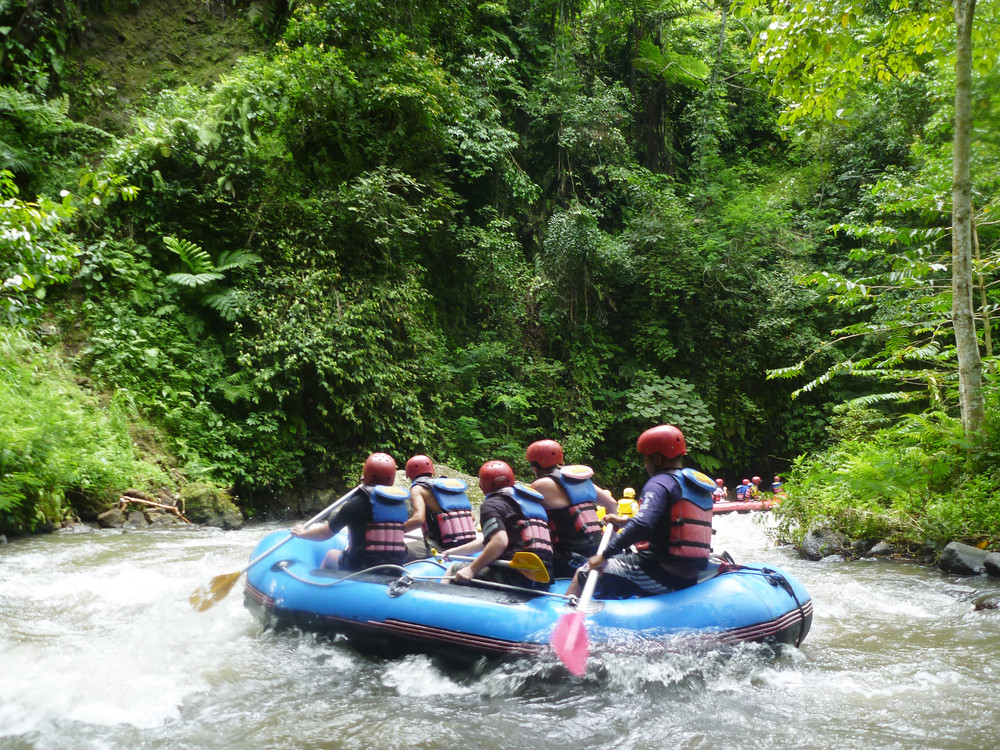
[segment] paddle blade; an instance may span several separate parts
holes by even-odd
[[[549,583],[551,579],[548,570],[540,558],[534,553],[521,551],[514,554],[510,563],[510,567],[518,570],[532,581],[543,583]]]
[[[221,575],[214,577],[208,586],[200,588],[189,597],[189,601],[194,609],[200,612],[205,611],[211,607],[218,601],[226,597],[242,574],[242,570],[235,573]]]
[[[557,622],[549,642],[559,658],[572,674],[579,676],[584,674],[589,653],[589,646],[584,621],[584,612],[577,611],[562,615]]]

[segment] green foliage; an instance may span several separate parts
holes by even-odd
[[[947,58],[952,15],[950,3],[941,1],[923,4],[902,0],[895,0],[887,5],[862,8],[841,0],[825,0],[821,2],[792,2],[783,4],[775,18],[755,39],[753,65],[771,76],[771,93],[788,103],[778,123],[791,125],[801,118],[824,118],[831,121],[850,114],[850,95],[867,81],[886,83],[914,76]],[[759,0],[747,0],[739,5],[743,13],[747,14],[767,5]]]
[[[896,104],[913,91],[928,92],[923,103],[906,107],[910,112],[899,120],[915,127],[905,134],[912,149],[904,169],[893,169],[880,158],[868,158],[869,195],[846,221],[835,223],[830,231],[847,233],[850,263],[804,275],[804,280],[828,290],[830,299],[853,312],[851,324],[834,329],[834,347],[853,350],[848,357],[839,357],[795,393],[808,392],[843,372],[882,382],[888,390],[863,395],[867,404],[880,399],[922,403],[929,410],[960,407],[970,432],[981,423],[980,367],[975,314],[987,322],[991,305],[984,272],[974,280],[968,272],[976,228],[969,232],[970,114],[956,111],[956,22],[961,6],[948,3],[921,4],[902,1],[863,9],[833,1],[784,4],[767,31],[759,34],[757,65],[775,76],[772,93],[785,98],[784,124],[812,125],[812,133],[838,132],[849,137],[853,129],[841,125],[862,110],[861,122],[881,120],[872,114],[872,99]],[[977,138],[984,143],[971,164],[977,173],[975,201],[987,204],[979,225],[993,224],[986,218],[995,203],[996,181],[989,165],[979,186],[980,163],[996,163],[996,149],[990,138]],[[986,92],[996,46],[981,34],[975,34],[976,59],[972,61],[973,89]],[[772,378],[805,375],[806,359],[794,367],[771,370]],[[963,290],[978,280],[980,291],[975,305]],[[748,1],[743,8],[748,13],[761,4]],[[835,125],[814,127],[820,117]],[[971,21],[973,3],[962,5]],[[900,129],[883,125],[886,135]],[[961,292],[952,300],[952,286]],[[980,272],[991,267],[977,262]],[[984,330],[988,350],[990,330]]]
[[[0,8],[0,85],[17,84],[40,96],[46,94],[60,82],[64,70],[65,58],[72,35],[80,29],[82,18],[78,3],[68,0],[46,3],[31,2],[27,0],[6,0]]]
[[[189,479],[251,485],[254,480],[253,454],[239,450],[240,437],[250,430],[238,412],[232,412],[232,398],[241,391],[240,377],[227,366],[224,351],[202,315],[201,302],[188,305],[166,279],[165,274],[149,265],[149,251],[146,246],[103,240],[86,248],[80,279],[85,290],[94,290],[93,297],[82,304],[91,328],[82,360],[93,378],[109,386],[128,391],[143,414],[168,431],[167,447]]]
[[[782,144],[762,73],[747,73],[746,42],[766,21],[722,25],[725,14],[692,3],[474,4],[461,0],[402,3],[298,2],[281,40],[268,54],[246,56],[222,77],[158,80],[159,99],[132,99],[123,111],[138,113],[111,146],[94,139],[96,156],[117,178],[90,175],[83,189],[101,198],[72,225],[80,264],[73,287],[46,311],[60,314],[85,375],[109,390],[126,391],[141,414],[166,432],[170,460],[192,481],[231,485],[243,499],[333,474],[353,474],[367,451],[388,450],[401,459],[418,450],[471,471],[488,458],[504,458],[523,471],[523,445],[542,436],[558,438],[574,461],[593,463],[604,481],[640,482],[642,470],[633,446],[637,433],[659,420],[680,424],[701,467],[735,472],[822,445],[833,403],[853,399],[856,413],[879,397],[870,389],[833,384],[790,403],[788,382],[762,379],[766,368],[804,359],[830,331],[859,323],[854,308],[825,306],[820,291],[793,283],[817,271],[847,279],[870,259],[845,257],[858,238],[823,234],[831,219],[860,228],[870,223],[876,202],[857,188],[882,176],[886,196],[905,190],[908,172],[899,171],[890,189],[886,169],[907,159],[912,138],[929,118],[937,135],[924,146],[937,182],[947,118],[933,110],[934,86],[895,87],[893,107],[883,85],[855,92],[856,127],[836,120],[814,140]],[[86,138],[69,133],[64,105],[0,94],[39,146],[13,154],[35,176],[47,160],[67,174]],[[900,369],[943,354],[915,344],[894,344]],[[822,368],[848,359],[843,347],[832,346],[816,359]],[[984,230],[984,257],[995,257],[993,238]],[[884,370],[874,358],[863,369]]]
[[[60,225],[75,215],[75,209],[68,193],[60,204],[44,199],[37,203],[24,202],[17,197],[18,191],[11,172],[2,169],[0,174],[0,273],[0,311],[9,323],[26,322],[38,311],[50,286],[68,281],[77,266],[77,256],[80,251]]]
[[[32,530],[46,521],[59,522],[71,511],[70,506],[87,502],[98,507],[110,507],[125,487],[157,488],[171,483],[164,470],[136,459],[129,433],[130,425],[139,421],[126,392],[117,392],[105,405],[75,384],[73,375],[57,357],[20,331],[0,327],[0,411],[5,417],[0,422],[0,531],[19,533]]]
[[[883,426],[885,419],[868,411],[846,410],[837,426],[838,443],[822,453],[798,459],[785,484],[790,496],[777,512],[781,536],[796,539],[818,523],[837,530],[851,539],[884,540],[903,545],[931,544],[939,548],[954,540],[975,540],[995,537],[1000,531],[1000,457],[992,447],[1000,437],[994,420],[982,442],[970,444],[964,437],[960,422],[941,413],[904,417],[895,425]],[[996,413],[998,395],[994,389],[991,398],[991,413]]]
[[[600,231],[598,217],[594,212],[580,205],[571,205],[567,210],[555,213],[549,219],[543,247],[537,262],[542,278],[539,291],[543,301],[542,318],[557,330],[562,326],[570,327],[593,319],[603,325],[607,320],[608,296],[634,277],[634,259],[620,243]]]
[[[669,423],[677,426],[683,431],[691,456],[701,464],[706,471],[715,471],[721,463],[712,459],[708,451],[711,446],[711,435],[715,428],[715,421],[704,402],[695,390],[694,384],[681,379],[657,376],[651,373],[640,373],[628,395],[628,411],[638,430],[647,425]]]
[[[638,45],[639,56],[634,60],[635,67],[653,76],[661,78],[668,83],[676,83],[703,89],[709,74],[709,68],[702,60],[691,56],[678,54],[660,47],[649,40],[641,40]]]
[[[69,117],[69,98],[64,96],[47,100],[40,95],[14,87],[0,85],[0,170],[8,170],[13,173],[22,191],[32,194],[56,193],[65,184],[67,171],[80,165],[88,153],[107,144],[108,135],[97,129],[74,121]]]
[[[218,289],[212,284],[225,278],[224,271],[247,267],[262,261],[259,255],[245,251],[223,251],[216,266],[208,253],[193,243],[168,236],[163,241],[168,250],[177,254],[191,271],[166,275],[166,281],[198,291],[202,304],[216,310],[225,321],[233,323],[240,315],[240,307],[243,301],[243,297],[239,290],[231,288]]]

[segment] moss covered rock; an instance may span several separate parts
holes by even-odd
[[[216,526],[229,530],[242,528],[244,522],[243,515],[234,503],[230,494],[226,491],[212,485],[200,483],[196,483],[185,486],[180,492],[185,515],[189,520],[196,524]]]

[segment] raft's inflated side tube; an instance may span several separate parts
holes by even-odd
[[[554,623],[567,611],[565,599],[528,590],[514,591],[442,584],[436,580],[445,574],[445,564],[430,559],[399,566],[359,573],[315,569],[330,548],[344,548],[347,536],[342,533],[323,543],[295,538],[247,571],[245,603],[264,623],[348,636],[360,649],[378,654],[429,653],[464,666],[479,658],[546,653]],[[591,602],[599,608],[587,615],[587,632],[592,645],[639,639],[665,641],[687,636],[726,644],[747,641],[801,643],[811,624],[812,604],[807,591],[794,577],[777,569],[752,565],[736,566],[685,590],[651,597]],[[251,556],[259,555],[287,534],[278,531],[262,540]],[[552,593],[563,594],[569,581],[564,578],[553,582]]]

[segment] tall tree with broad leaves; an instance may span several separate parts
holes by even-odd
[[[982,369],[972,300],[973,278],[972,184],[970,163],[972,135],[973,28],[976,0],[948,0],[924,3],[913,0],[891,0],[885,8],[862,8],[848,0],[795,0],[773,3],[768,0],[742,0],[741,13],[770,12],[775,20],[757,37],[755,65],[773,76],[772,94],[784,99],[787,107],[779,122],[788,126],[801,119],[818,118],[833,120],[844,114],[844,101],[860,84],[872,80],[887,82],[919,74],[930,62],[944,66],[950,57],[955,70],[955,98],[952,194],[952,318],[958,364],[960,410],[966,435],[981,434],[985,423],[985,409],[982,387]]]

